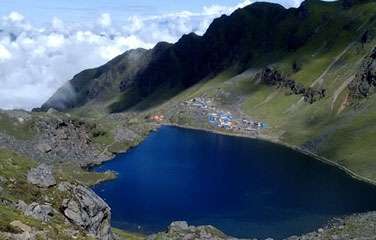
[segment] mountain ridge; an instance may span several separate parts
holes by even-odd
[[[376,2],[363,0],[343,0],[335,2],[324,2],[317,0],[307,0],[298,8],[287,9],[275,4],[258,3],[236,11],[230,16],[223,16],[215,20],[205,35],[186,34],[175,44],[160,42],[152,50],[138,49],[128,51],[100,67],[82,71],[56,93],[50,100],[34,113],[23,111],[0,111],[0,141],[3,147],[0,151],[0,167],[4,170],[0,180],[0,235],[16,239],[20,237],[17,225],[23,227],[24,233],[40,234],[52,239],[93,239],[88,230],[93,225],[82,225],[80,218],[72,218],[65,211],[72,200],[82,207],[73,211],[82,215],[87,213],[87,206],[80,201],[81,197],[76,191],[65,193],[68,182],[88,186],[114,178],[114,172],[98,173],[84,171],[80,167],[100,163],[139,144],[148,134],[164,124],[211,131],[216,133],[262,139],[284,145],[319,159],[343,170],[358,180],[376,184],[376,151],[374,144],[376,133],[376,47]],[[372,212],[342,218],[319,230],[299,237],[293,236],[287,239],[349,239],[374,237],[376,213]],[[168,231],[147,237],[113,230],[120,239],[177,239],[212,234],[214,238],[223,239],[230,238],[211,227],[192,227],[182,221],[171,225]],[[51,163],[58,184],[47,190],[38,188],[27,182],[28,171],[42,163]],[[46,223],[28,218],[19,208],[30,203],[33,208],[37,206],[54,210],[53,222]],[[232,128],[220,128],[207,121],[216,114],[233,117],[238,123]],[[106,217],[105,231],[110,238],[112,233]]]
[[[369,56],[376,45],[376,3],[368,0],[327,2],[316,0],[307,0],[298,8],[286,9],[277,4],[265,3],[256,3],[236,11],[229,16],[222,16],[214,20],[204,35],[186,34],[174,44],[160,42],[151,50],[135,50],[127,52],[99,68],[80,73],[70,82],[73,86],[72,99],[57,93],[40,109],[46,111],[51,108],[72,113],[82,117],[102,118],[111,113],[135,114],[147,122],[152,115],[164,115],[167,124],[174,124],[207,129],[212,128],[207,123],[207,116],[181,105],[196,98],[209,100],[219,108],[267,124],[269,128],[246,134],[274,140],[334,161],[360,175],[370,179],[376,178],[376,170],[373,166],[371,141],[373,132],[372,121],[375,117],[372,109],[376,108],[374,95],[370,94],[365,98],[350,98],[355,92],[374,81],[368,81],[373,74],[373,65],[362,64]],[[265,69],[273,69],[274,73],[263,79],[259,77]],[[372,73],[360,79],[367,71]]]
[[[176,88],[181,90],[191,86],[208,76],[217,74],[221,71],[232,66],[237,68],[239,72],[251,66],[270,64],[271,59],[275,60],[303,46],[315,33],[317,27],[325,24],[330,21],[330,17],[323,14],[324,18],[329,18],[329,20],[316,19],[312,9],[319,7],[331,8],[331,4],[339,9],[346,1],[331,3],[325,3],[321,1],[310,0],[302,3],[301,7],[286,9],[278,4],[258,2],[237,10],[229,16],[222,16],[214,20],[204,35],[200,36],[193,33],[182,36],[175,44],[159,43],[151,50],[132,50],[121,55],[96,70],[97,77],[94,73],[90,78],[86,76],[87,71],[82,72],[74,77],[71,82],[76,98],[71,102],[61,96],[61,89],[42,106],[42,110],[46,111],[50,107],[62,110],[80,106],[95,98],[91,92],[83,93],[81,83],[95,79],[101,75],[114,70],[110,67],[123,59],[127,59],[129,54],[135,51],[139,51],[143,62],[138,62],[137,65],[142,65],[133,75],[121,76],[120,80],[115,77],[110,81],[118,85],[118,89],[112,88],[116,94],[126,91],[129,86],[134,85],[136,90],[142,99],[151,94],[163,84],[167,84],[169,88]],[[94,92],[99,91],[95,85],[90,89]],[[58,101],[64,102],[63,106],[59,106]],[[368,1],[357,1],[358,4]],[[127,68],[127,64],[123,64],[123,68]]]

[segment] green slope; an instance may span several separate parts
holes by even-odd
[[[218,103],[228,109],[237,109],[254,119],[266,122],[271,127],[262,134],[286,144],[297,146],[341,164],[364,177],[376,180],[376,167],[373,160],[375,151],[372,144],[375,137],[375,97],[371,96],[355,104],[349,105],[349,90],[348,85],[359,71],[363,60],[376,45],[376,3],[372,1],[345,1],[325,2],[317,0],[307,0],[297,9],[285,9],[276,4],[257,3],[215,20],[204,36],[186,35],[176,44],[159,43],[154,50],[143,52],[142,67],[138,67],[137,71],[123,75],[115,72],[121,67],[127,68],[129,62],[122,64],[122,55],[107,65],[108,69],[101,67],[97,78],[82,78],[78,74],[72,82],[81,82],[76,87],[80,93],[82,84],[86,90],[98,91],[98,97],[90,96],[90,100],[79,103],[80,107],[68,110],[82,116],[101,117],[108,112],[119,111],[133,112],[141,116],[156,112],[164,112],[174,120],[178,119],[189,125],[202,125],[190,116],[179,113],[178,103],[196,96],[214,96],[220,88],[228,96],[217,99]],[[292,79],[306,88],[312,87],[326,89],[326,97],[312,104],[305,103],[300,96],[289,93],[286,89],[273,87],[258,82],[256,74],[266,66],[271,66],[288,78]],[[100,87],[105,80],[112,84],[103,91],[91,87],[95,81]],[[114,91],[116,85],[128,83],[134,81],[123,91]],[[369,35],[364,45],[361,41],[366,31]],[[238,75],[246,69],[248,74]],[[121,80],[124,76],[128,76],[127,81]],[[47,104],[49,108],[54,104]],[[125,59],[129,59],[125,53]]]

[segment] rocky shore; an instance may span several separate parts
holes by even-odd
[[[372,240],[376,239],[376,212],[367,212],[369,213],[356,214],[343,218],[334,219],[326,226],[317,230],[317,231],[298,236],[292,236],[283,240]],[[225,234],[212,226],[189,226],[187,222],[181,221],[183,222],[174,222],[171,224],[166,232],[151,235],[147,237],[147,240],[225,240],[236,240],[238,239]],[[273,240],[273,238],[268,238],[265,240]],[[254,238],[250,238],[250,240],[257,240]]]
[[[92,126],[87,122],[72,119],[71,117],[61,113],[34,114],[15,111],[17,112],[1,112],[1,116],[13,119],[12,124],[22,125],[31,123],[36,134],[28,138],[16,137],[5,132],[0,133],[0,140],[3,148],[14,151],[35,160],[38,164],[21,174],[21,179],[14,178],[7,176],[1,176],[0,208],[15,209],[20,215],[14,216],[4,228],[0,222],[0,235],[7,239],[57,239],[48,237],[52,233],[39,225],[53,226],[65,235],[80,239],[93,238],[106,240],[123,239],[112,232],[111,224],[111,210],[107,204],[84,184],[73,180],[56,175],[54,168],[58,163],[71,161],[80,165],[97,164],[108,159],[112,156],[109,151],[103,150],[103,146],[93,140],[93,132],[99,135],[103,134],[97,128]],[[314,232],[299,236],[291,236],[286,240],[353,239],[375,239],[376,233],[376,212],[358,214],[335,220]],[[137,239],[145,239],[156,240],[163,239],[170,240],[180,239],[184,240],[197,239],[237,239],[223,233],[212,226],[190,226],[185,222],[173,222],[166,232],[154,234],[146,237],[141,237],[137,235]],[[140,142],[141,129],[116,127],[113,135],[116,141],[133,142],[136,137]],[[115,122],[121,122],[125,119],[123,115],[110,115],[108,118]],[[32,189],[32,191],[21,194],[13,191],[19,187]],[[231,133],[204,128],[200,130],[212,131],[217,133],[235,135]],[[7,197],[7,194],[19,196],[19,197]],[[275,142],[278,140],[268,139],[266,140]],[[39,224],[31,224],[36,220]],[[64,239],[60,235],[58,239]],[[153,129],[159,126],[154,125]]]

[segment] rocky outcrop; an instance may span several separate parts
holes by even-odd
[[[50,145],[46,143],[43,143],[39,144],[36,146],[37,150],[43,153],[48,153],[52,151],[52,149]]]
[[[113,236],[111,228],[111,211],[108,205],[98,196],[91,190],[83,186],[79,185],[74,185],[67,183],[61,183],[58,187],[59,190],[67,193],[70,196],[64,199],[61,205],[61,210],[63,214],[70,222],[83,228],[84,230],[93,235],[98,239],[103,240],[112,240]]]
[[[24,213],[25,215],[44,222],[49,222],[54,216],[56,212],[56,211],[52,206],[52,205],[48,203],[44,204],[39,204],[41,203],[34,202],[29,205],[25,203],[25,202],[21,200],[14,201],[16,202],[11,201],[2,203],[4,205],[18,210]]]
[[[304,97],[304,101],[311,104],[318,101],[326,96],[326,89],[320,88],[314,89],[316,88],[307,88],[303,85],[282,75],[279,71],[267,67],[259,73],[257,77],[259,78],[260,82],[270,86],[275,86],[278,88],[282,88],[288,90],[288,94],[301,95]]]
[[[356,75],[353,81],[352,80],[348,87],[350,92],[350,96],[353,102],[357,100],[365,98],[375,93],[376,89],[376,47],[370,55],[365,58],[362,63],[359,71]]]
[[[27,207],[24,213],[25,213],[25,215],[41,221],[46,222],[50,221],[51,219],[54,215],[54,210],[50,204],[45,204],[33,203],[28,206]]]
[[[177,222],[173,222],[169,227],[168,231],[165,233],[160,233],[149,236],[147,240],[155,240],[159,239],[172,240],[228,240],[233,239],[231,240],[236,240],[236,238],[230,237],[226,235],[217,229],[210,225],[206,226],[199,226],[197,227],[193,226],[189,226],[187,222],[181,221]]]
[[[369,212],[367,213],[357,214],[343,218],[338,218],[332,221],[331,223],[324,227],[320,228],[316,231],[299,236],[292,236],[286,239],[287,240],[337,240],[374,240],[376,235],[376,212]]]
[[[37,167],[30,170],[27,175],[27,179],[31,184],[36,185],[39,187],[46,188],[56,185],[56,181],[53,175],[52,171],[52,167],[45,164],[42,164]]]
[[[32,240],[49,239],[51,239],[46,237],[46,232],[42,231],[30,226],[23,222],[18,220],[13,220],[15,221],[10,222],[9,227],[11,231],[9,232],[1,232],[0,230],[0,239],[9,240]]]
[[[95,142],[95,138],[92,133],[97,131],[96,126],[85,121],[71,118],[69,115],[63,113],[45,114],[32,114],[27,115],[20,111],[0,111],[0,117],[8,118],[10,122],[14,123],[14,131],[22,131],[23,128],[34,129],[33,133],[26,138],[21,139],[9,134],[4,131],[0,131],[0,146],[16,151],[32,159],[50,164],[58,162],[72,162],[84,166],[92,164],[98,164],[112,158],[113,155],[103,150],[103,146]],[[23,119],[21,123],[18,118]]]
[[[37,150],[43,153],[48,153],[48,156],[53,157],[57,157],[64,160],[79,162],[85,165],[83,162],[92,162],[99,163],[109,158],[109,157],[99,153],[95,145],[91,140],[91,136],[92,126],[83,121],[60,117],[52,117],[47,121],[42,121],[38,122],[38,129],[43,129],[42,133],[39,139],[40,144],[37,146]]]

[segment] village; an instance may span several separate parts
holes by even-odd
[[[241,114],[234,114],[229,111],[224,110],[216,107],[212,100],[204,97],[197,97],[186,101],[182,103],[185,107],[191,108],[199,111],[203,114],[206,115],[208,123],[212,126],[216,128],[221,128],[230,130],[241,131],[254,132],[263,129],[267,128],[267,124],[259,121],[252,120],[245,116],[241,116]]]

